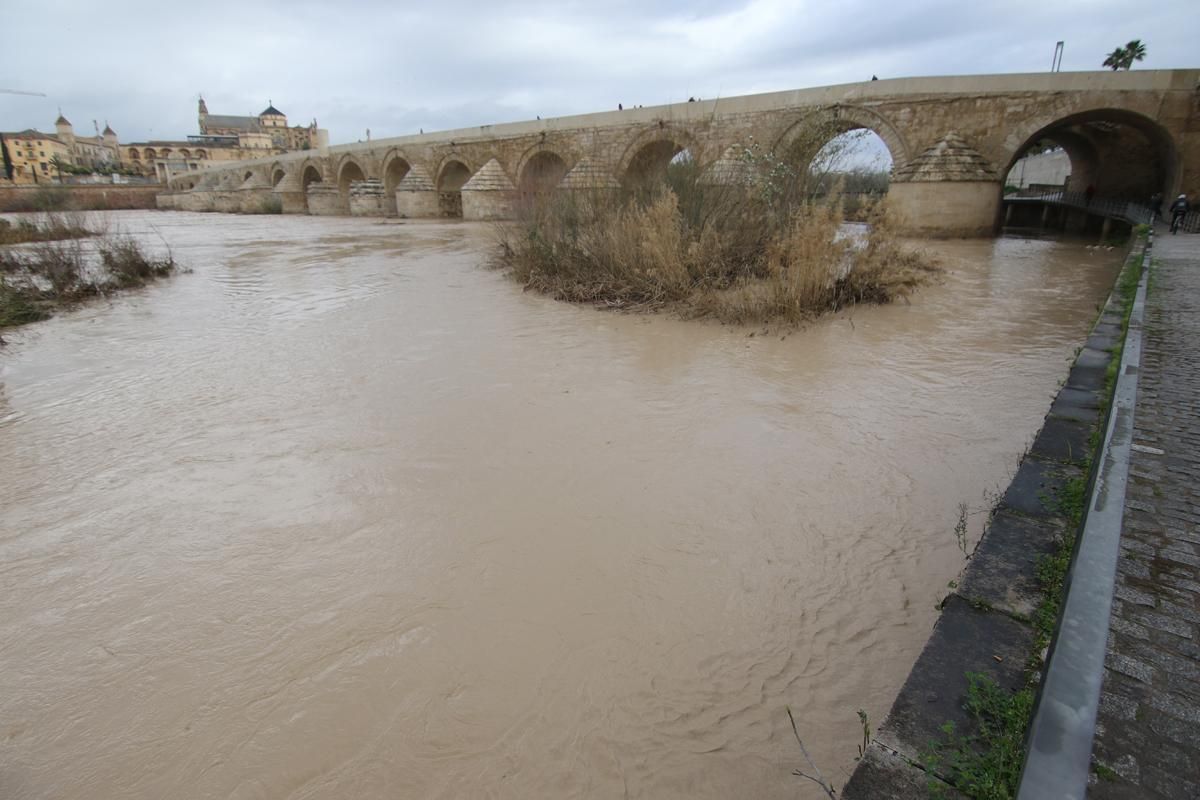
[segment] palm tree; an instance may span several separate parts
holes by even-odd
[[[1134,61],[1143,61],[1146,55],[1146,47],[1141,41],[1135,39],[1126,44],[1124,48],[1125,56],[1123,67],[1127,70],[1131,68]]]
[[[57,171],[59,183],[63,183],[62,172],[63,174],[63,167],[69,163],[59,155],[55,154],[50,160],[50,165],[54,167]]]
[[[1135,61],[1143,61],[1146,55],[1146,46],[1139,40],[1132,40],[1123,47],[1117,47],[1107,56],[1102,65],[1110,68],[1114,71],[1121,70],[1129,70]]]

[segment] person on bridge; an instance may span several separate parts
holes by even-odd
[[[1162,192],[1155,192],[1150,199],[1150,208],[1152,209],[1155,220],[1162,220],[1162,208],[1163,196]]]
[[[1176,233],[1184,218],[1190,211],[1190,204],[1186,194],[1180,194],[1176,200],[1171,205],[1169,209],[1171,214],[1171,223],[1170,228],[1172,233]]]

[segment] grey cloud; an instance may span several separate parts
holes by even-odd
[[[794,0],[618,2],[538,2],[526,1],[409,3],[300,1],[247,3],[213,0],[202,7],[142,2],[112,6],[53,0],[6,8],[7,38],[0,60],[5,88],[43,91],[49,98],[0,95],[0,128],[50,127],[60,105],[79,130],[108,120],[125,140],[180,137],[196,131],[196,94],[203,91],[213,113],[256,114],[272,99],[297,124],[316,117],[337,142],[411,132],[614,108],[617,103],[651,105],[694,96],[709,97],[908,75],[1042,71],[1048,68],[1055,40],[1067,38],[1065,69],[1097,69],[1106,52],[1133,37],[1146,40],[1150,56],[1139,68],[1195,66],[1193,26],[1178,24],[1195,12],[1187,0],[1165,0],[1130,13],[1128,5],[1114,0],[982,3],[918,0],[914,2],[798,2]],[[53,49],[40,28],[46,19],[57,20]]]

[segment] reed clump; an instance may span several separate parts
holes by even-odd
[[[847,228],[836,191],[817,194],[788,162],[748,147],[732,161],[726,153],[723,173],[700,169],[695,159],[676,160],[652,180],[612,190],[575,190],[524,198],[517,223],[499,228],[500,264],[527,287],[564,300],[622,309],[673,309],[686,316],[712,317],[730,323],[796,322],[859,303],[887,303],[924,283],[937,269],[926,258],[903,247],[884,201],[863,209],[868,225],[858,230]]]
[[[176,272],[177,265],[169,249],[165,255],[157,255],[147,251],[138,241],[126,235],[85,230],[85,234],[71,238],[50,238],[40,235],[24,240],[32,244],[0,246],[0,328],[24,324],[46,318],[56,309],[76,304],[89,298],[138,287]],[[38,227],[43,234],[54,229],[51,223]],[[67,224],[60,221],[52,224],[61,226]]]

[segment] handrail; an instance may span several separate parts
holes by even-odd
[[[1153,236],[1152,232],[1141,260],[1141,275],[1130,316],[1103,446],[1077,548],[1067,578],[1062,611],[1028,734],[1026,758],[1018,789],[1017,800],[1082,800],[1086,796],[1104,669],[1133,438],[1145,302]]]
[[[1155,212],[1146,204],[1122,199],[1112,198],[1088,197],[1085,192],[1070,192],[1058,190],[1026,195],[1005,197],[1005,201],[1032,201],[1057,204],[1085,210],[1089,213],[1119,219],[1134,225],[1151,224]]]

